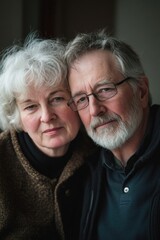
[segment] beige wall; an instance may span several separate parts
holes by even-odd
[[[115,12],[115,34],[116,36],[132,45],[134,48],[140,55],[145,71],[150,81],[150,86],[152,95],[153,103],[160,103],[160,1],[158,0],[117,0]]]

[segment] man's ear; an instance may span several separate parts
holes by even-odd
[[[145,108],[148,106],[149,96],[149,82],[147,77],[146,76],[142,76],[144,77],[141,77],[140,81],[138,87],[139,85],[139,95],[141,103],[144,109]]]

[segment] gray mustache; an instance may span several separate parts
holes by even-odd
[[[95,128],[100,125],[103,124],[107,123],[107,122],[111,121],[115,120],[113,121],[117,120],[115,121],[120,121],[120,117],[118,115],[114,114],[111,115],[110,113],[110,115],[106,114],[104,115],[99,117],[95,117],[92,121],[90,126],[91,128]]]

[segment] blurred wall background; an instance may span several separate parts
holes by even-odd
[[[153,103],[160,103],[159,90],[160,92],[160,61],[159,57],[160,53],[160,29],[159,25],[160,21],[160,0],[80,0],[82,1],[73,0],[0,0],[0,51],[18,41],[23,41],[26,36],[32,31],[38,31],[40,36],[49,38],[62,37],[68,40],[75,36],[79,32],[88,32],[104,28],[106,28],[110,34],[123,40],[130,44],[140,55],[144,68],[150,80],[150,84],[153,101]]]

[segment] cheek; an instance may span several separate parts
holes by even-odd
[[[86,109],[82,110],[78,112],[81,120],[83,124],[87,127],[89,125],[91,120],[90,121],[90,116],[89,112],[88,112],[84,110]]]
[[[126,121],[128,118],[128,113],[130,112],[131,106],[131,102],[133,101],[131,97],[131,96],[125,99],[123,98],[116,99],[118,100],[112,101],[112,103],[110,104],[108,104],[107,110],[108,112],[112,112],[116,114],[120,117],[122,121]]]
[[[72,111],[73,110],[68,110],[68,112],[65,108],[64,112],[65,114],[63,116],[61,115],[62,118],[60,118],[64,120],[62,121],[65,122],[66,127],[71,135],[72,135],[76,136],[79,130],[80,126],[80,121],[79,117],[77,113]]]
[[[25,132],[34,132],[37,128],[38,127],[38,123],[36,119],[31,117],[21,117],[21,121],[22,127]]]

